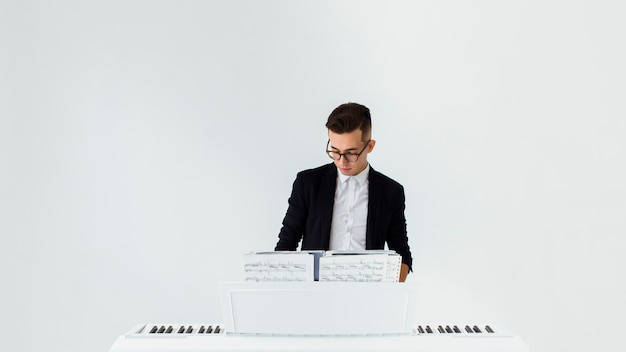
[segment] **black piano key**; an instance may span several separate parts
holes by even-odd
[[[445,332],[444,328],[440,325],[438,327],[438,331],[441,333],[445,333]]]
[[[178,331],[176,332],[180,334],[184,332],[185,331],[185,327],[181,325]]]
[[[167,334],[168,332],[168,334],[172,332],[173,331],[173,327],[171,326],[169,326],[166,331]]]
[[[465,330],[469,333],[473,333],[473,331],[467,324],[465,327]]]
[[[218,334],[220,331],[220,327],[219,325],[215,327],[214,333]]]
[[[207,331],[206,329],[206,333],[212,333],[213,329],[213,328],[212,326],[208,326]]]
[[[191,325],[187,328],[186,333],[188,334],[192,332],[193,331],[193,327]]]
[[[418,332],[423,334],[424,332],[424,330],[421,325],[419,326],[418,327]]]
[[[199,329],[198,333],[200,333],[200,334],[205,332],[205,327],[202,325]]]
[[[488,333],[494,333],[494,332],[490,326],[488,324],[487,326],[486,324],[485,329]]]
[[[453,333],[453,332],[449,325],[448,325],[445,327],[445,331],[448,333]]]
[[[457,333],[461,333],[460,329],[455,325],[453,327],[454,332]]]
[[[479,333],[481,333],[481,330],[477,327],[479,326],[474,325],[473,328],[474,332]]]
[[[153,327],[150,331],[151,334],[155,334],[153,333],[157,332],[158,328],[157,326],[153,326]]]
[[[164,332],[165,331],[165,327],[163,326],[161,326],[157,332],[158,333],[160,334]]]
[[[433,332],[430,326],[428,325],[427,324],[426,329],[427,333],[433,333]]]

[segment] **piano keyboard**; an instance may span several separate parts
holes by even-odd
[[[154,334],[158,335],[161,334],[165,335],[172,334],[195,334],[199,335],[206,334],[219,334],[224,332],[223,325],[219,324],[147,324],[134,334],[147,335]],[[477,325],[452,325],[418,325],[413,331],[414,334],[480,334],[484,333],[489,334],[498,334],[490,325],[481,325],[482,328]]]
[[[356,352],[372,352],[376,351],[393,352],[447,351],[452,352],[496,352],[529,352],[528,348],[520,337],[494,325],[478,324],[424,324],[416,326],[411,334],[328,335],[284,335],[225,333],[223,324],[186,324],[153,323],[138,325],[117,339],[109,352],[195,352],[204,351],[208,352],[295,351]]]
[[[218,334],[223,333],[223,329],[221,325],[217,324],[190,324],[186,325],[166,324],[148,324],[143,327],[137,334],[154,334],[158,335],[161,334],[165,335],[172,334]]]

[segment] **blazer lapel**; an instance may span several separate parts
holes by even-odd
[[[380,235],[379,231],[375,230],[379,227],[379,214],[382,197],[382,190],[379,186],[379,182],[378,173],[370,166],[370,170],[368,179],[369,183],[369,190],[368,209],[366,233],[366,249],[371,249],[376,248],[377,238],[375,237]]]
[[[320,236],[322,248],[328,249],[329,245],[331,226],[335,192],[337,175],[337,170],[334,164],[330,164],[326,172],[322,181],[321,194],[321,199],[319,212],[321,215],[321,225],[320,229],[321,231]]]

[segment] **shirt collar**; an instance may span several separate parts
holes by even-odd
[[[338,177],[341,184],[342,184],[352,177],[356,179],[359,184],[359,185],[363,185],[368,179],[370,167],[369,163],[368,163],[365,169],[358,174],[354,176],[349,176],[342,174],[339,169],[338,172]]]

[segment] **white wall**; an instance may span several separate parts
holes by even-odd
[[[409,278],[421,285],[420,317],[429,322],[485,322],[504,326],[520,334],[534,351],[623,350],[626,325],[626,285],[623,278],[626,159],[624,5],[617,1],[412,1],[408,2],[334,1],[0,1],[0,351],[106,351],[117,336],[141,322],[221,322],[216,283],[239,278],[239,253],[273,248],[296,171],[330,161],[322,152],[326,140],[325,119],[334,107],[349,100],[366,104],[372,110],[377,147],[369,159],[374,167],[404,184],[415,271]]]

